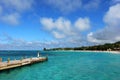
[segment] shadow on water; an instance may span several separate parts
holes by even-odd
[[[0,74],[4,73],[5,74],[9,74],[14,71],[16,70],[20,70],[19,71],[23,68],[21,67],[17,67],[15,68],[9,69],[0,71]]]

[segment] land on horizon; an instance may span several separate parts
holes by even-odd
[[[47,49],[45,48],[42,50],[46,51],[50,51],[63,50],[85,50],[98,51],[120,51],[120,41],[113,43],[108,43],[101,45],[87,46],[81,47],[67,48],[68,47],[64,48],[55,48]]]

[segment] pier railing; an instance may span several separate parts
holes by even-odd
[[[23,59],[23,58],[20,60],[10,60],[10,58],[8,58],[7,62],[2,62],[2,58],[0,58],[0,70],[10,69],[13,68],[17,67],[31,64],[41,62],[49,60],[48,59],[48,57],[34,57],[32,58],[27,58]]]

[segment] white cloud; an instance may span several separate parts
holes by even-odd
[[[37,50],[41,49],[45,47],[48,47],[52,44],[47,44],[47,42],[33,41],[27,41],[23,39],[14,38],[6,34],[2,35],[0,35],[1,36],[3,37],[0,37],[0,50],[17,50],[15,49],[22,50]]]
[[[55,26],[52,18],[41,18],[40,21],[41,22],[43,26],[45,26],[46,29],[51,30],[55,27],[53,26]]]
[[[101,42],[93,37],[93,33],[91,32],[87,35],[88,41],[95,43],[98,43]]]
[[[67,38],[72,36],[76,36],[80,34],[79,33],[82,31],[84,31],[90,28],[90,22],[88,18],[80,18],[73,23],[69,20],[62,17],[59,17],[59,18],[55,20],[51,18],[41,18],[40,21],[41,25],[42,24],[45,29],[46,30],[52,33],[55,38],[66,38],[67,36]]]
[[[1,15],[3,11],[1,5],[0,8],[0,15]]]
[[[56,38],[60,39],[58,38],[64,38],[65,36],[65,35],[56,31],[53,31],[52,33],[55,37]]]
[[[49,41],[51,40],[47,41],[49,40],[39,41],[40,40],[33,41],[25,40],[21,38],[15,38],[10,36],[6,34],[0,34],[1,38],[0,36],[0,50],[39,50],[45,48],[49,48],[64,47],[76,47],[81,45],[85,45],[86,41],[87,40],[83,40],[83,38],[81,39],[78,35],[76,39],[76,36],[71,37],[67,37],[66,39],[53,40]]]
[[[93,9],[94,7],[94,9],[99,7],[100,1],[101,0],[89,0],[89,2],[83,6],[84,8],[88,10],[92,8]]]
[[[1,20],[6,23],[13,24],[11,25],[15,25],[19,24],[19,21],[20,15],[16,13],[12,13],[14,14],[10,14],[3,16],[1,16]]]
[[[20,19],[23,13],[32,8],[33,2],[33,0],[13,0],[15,1],[11,0],[0,0],[0,15],[1,19],[0,20],[5,23],[9,24],[16,25],[19,23],[20,23]]]
[[[104,20],[105,24],[106,22],[106,27],[103,29],[93,33],[88,34],[88,41],[92,42],[101,43],[112,42],[119,41],[120,39],[120,34],[119,36],[120,32],[120,21],[119,23],[120,19],[120,9],[119,11],[120,7],[120,4],[116,4],[116,5],[110,7],[106,14],[105,13]]]
[[[120,22],[120,4],[116,4],[115,6],[110,7],[108,12],[106,14],[104,18],[105,23],[106,23],[110,26],[112,27],[117,26],[119,26],[120,24],[119,20]]]
[[[0,39],[0,50],[39,50],[44,48],[48,48],[61,47],[66,47],[68,45],[72,45],[68,42],[70,41],[64,40],[66,41],[61,40],[63,41],[56,40],[48,41],[41,41],[43,42],[39,41],[29,41],[22,39],[18,38],[14,38],[6,34],[2,35],[0,35],[1,36]]]
[[[40,22],[44,27],[45,29],[49,31],[53,34],[55,38],[63,38],[67,36],[75,34],[72,32],[71,26],[71,22],[68,20],[61,17],[55,20],[51,18],[42,18],[41,17]]]
[[[97,39],[94,34],[95,33],[91,32],[87,35],[87,38],[89,42],[101,44],[102,43],[103,44],[108,42],[112,42],[112,41],[108,39],[106,40],[107,39],[100,40],[102,39]]]
[[[99,6],[100,2],[99,0],[90,0],[86,1],[82,0],[49,0],[45,2],[47,3],[47,4],[57,9],[58,10],[59,10],[64,14],[76,11],[77,10],[84,9],[97,8]]]
[[[120,0],[112,0],[111,3],[114,4],[120,3]]]
[[[32,5],[33,1],[34,0],[13,0],[15,1],[11,0],[0,0],[0,3],[4,5],[4,7],[14,9],[17,11],[21,11],[30,9]]]
[[[88,18],[84,18],[83,20],[83,18],[79,18],[75,23],[75,27],[79,29],[81,31],[82,31],[86,30],[90,28],[90,22]]]

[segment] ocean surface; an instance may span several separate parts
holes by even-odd
[[[65,51],[58,51],[48,52],[40,51],[41,55],[48,55],[48,61],[41,63],[35,64],[28,66],[21,67],[0,72],[0,80],[120,80],[120,54],[113,54],[101,52],[83,52]],[[2,57],[4,61],[6,61],[8,57],[13,60],[16,59],[21,59],[21,57],[33,57],[37,56],[37,51],[0,51],[0,57]]]

